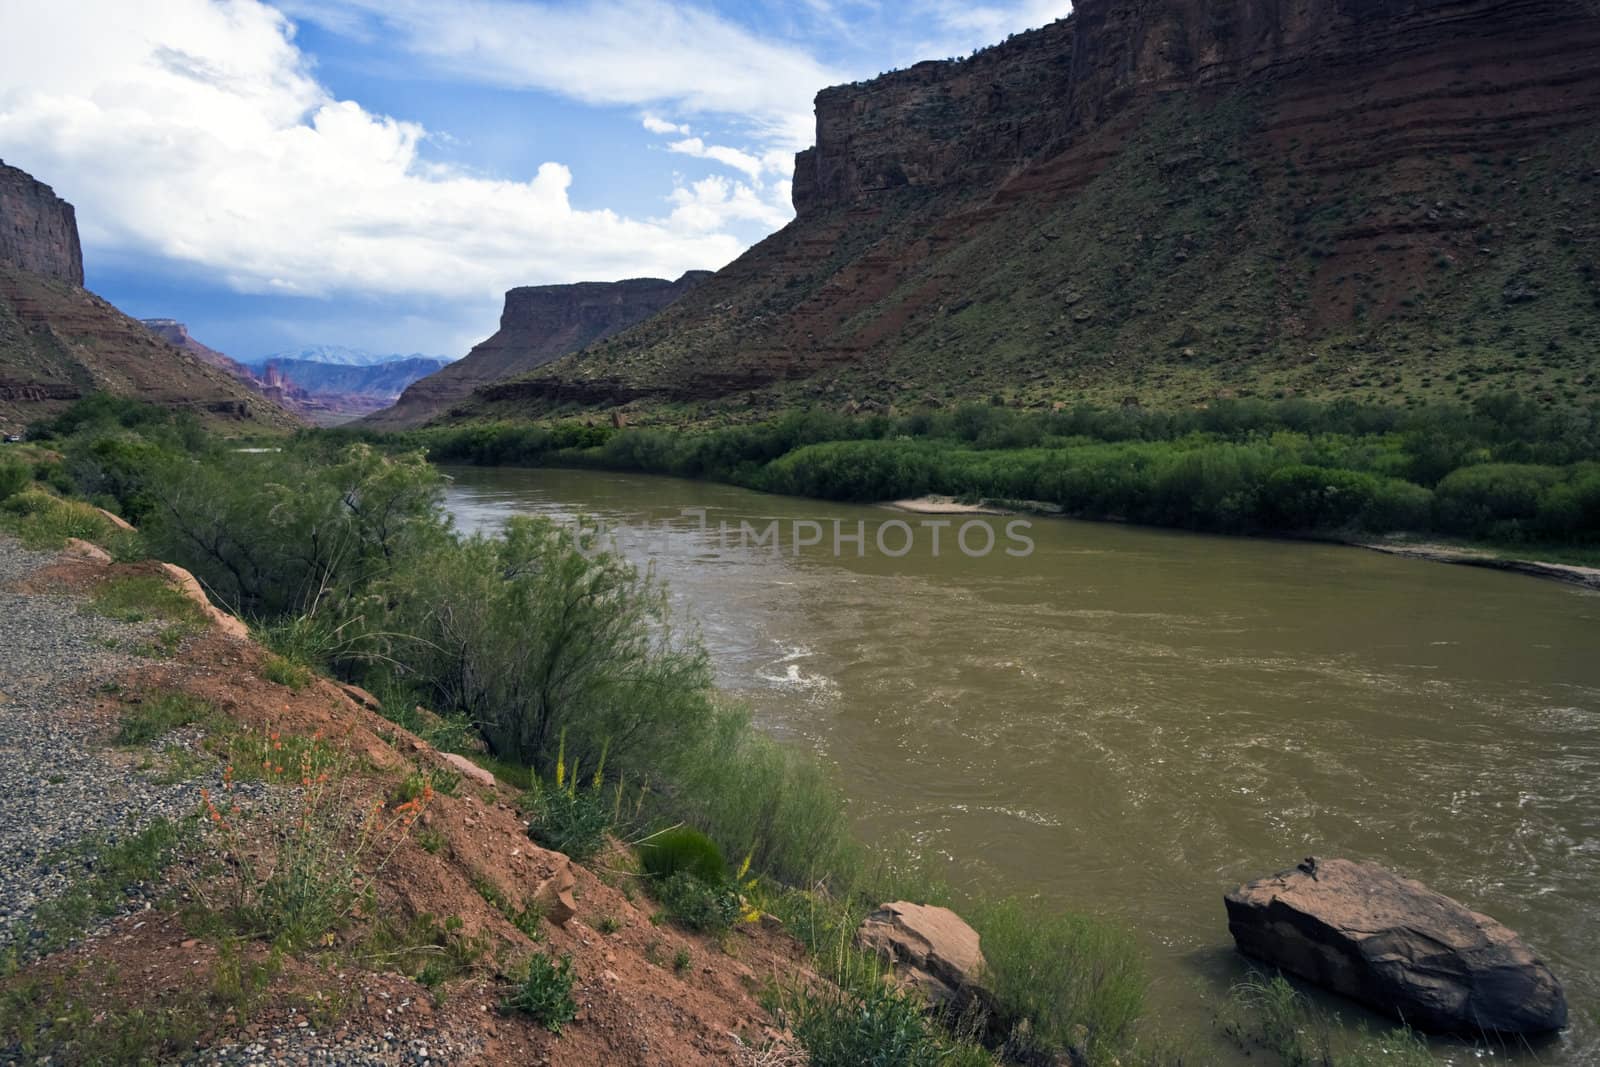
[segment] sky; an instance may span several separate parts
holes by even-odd
[[[793,154],[813,142],[812,100],[818,90],[929,59],[956,56],[1065,15],[1071,4],[1054,0],[746,0],[0,0],[0,160],[29,172],[76,206],[89,287],[136,317],[176,317],[201,341],[242,360],[315,343],[456,358],[495,329],[505,289],[522,285],[659,276],[720,267],[789,221]]]

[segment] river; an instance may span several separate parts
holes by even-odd
[[[1227,888],[1314,855],[1379,861],[1494,916],[1524,936],[1565,981],[1574,1027],[1536,1052],[1496,1051],[1500,1060],[1561,1064],[1600,1063],[1600,594],[1540,580],[1320,544],[1237,539],[1038,518],[1009,540],[1006,517],[986,518],[995,546],[974,526],[962,551],[959,516],[944,528],[889,510],[769,496],[708,483],[594,472],[452,468],[448,506],[462,529],[493,529],[512,514],[589,515],[625,532],[618,544],[669,582],[677,612],[700,628],[723,688],[748,702],[765,728],[814,749],[835,767],[866,838],[905,835],[947,864],[954,881],[1120,919],[1145,939],[1153,978],[1149,1014],[1202,1035],[1214,1000],[1246,969],[1232,949],[1220,897]],[[780,551],[745,536],[777,519]],[[1446,1058],[1465,1063],[1473,1054],[1441,1045]]]

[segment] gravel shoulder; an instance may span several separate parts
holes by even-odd
[[[119,841],[148,827],[159,818],[177,819],[195,811],[201,787],[217,777],[214,771],[189,781],[165,782],[149,768],[152,754],[120,751],[110,747],[110,726],[92,713],[102,687],[145,661],[123,650],[148,640],[158,627],[149,623],[120,623],[91,612],[81,596],[20,593],[15,587],[58,560],[57,554],[28,551],[8,537],[0,536],[0,794],[7,798],[0,815],[0,950],[9,947],[33,925],[40,906],[63,895],[92,861],[86,847]],[[125,911],[149,906],[143,886],[128,886]]]

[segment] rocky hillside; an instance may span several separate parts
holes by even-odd
[[[100,390],[172,407],[192,410],[212,421],[253,423],[263,428],[292,426],[293,417],[192,352],[174,347],[82,286],[83,266],[73,207],[21,171],[0,164],[0,432],[20,432],[29,422],[56,414],[81,397]]]
[[[516,288],[508,291],[498,333],[473,348],[467,356],[407,388],[394,407],[366,420],[370,424],[393,429],[420,425],[467,399],[474,389],[532,371],[562,356],[620,332],[651,317],[712,276],[710,272],[692,270],[673,282],[660,279],[634,279],[611,283],[585,283]]]
[[[812,402],[865,411],[995,397],[1026,407],[1085,400],[1187,405],[1226,395],[1344,397],[1404,403],[1513,388],[1557,405],[1592,400],[1600,310],[1600,5],[1593,0],[1330,0],[1242,5],[1185,0],[1081,0],[1071,17],[959,61],[932,62],[817,96],[817,145],[798,156],[794,190],[798,218],[660,315],[626,333],[482,394],[462,415],[510,417],[572,404],[645,406],[714,416]]]

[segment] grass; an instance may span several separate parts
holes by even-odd
[[[522,975],[501,1003],[501,1009],[507,1013],[523,1014],[556,1035],[561,1035],[564,1026],[576,1017],[576,1004],[571,994],[575,979],[570,955],[555,958],[537,953],[530,958]]]
[[[478,894],[516,928],[531,940],[538,941],[543,938],[542,921],[546,913],[546,907],[539,901],[532,901],[519,910],[488,879],[481,876],[473,876],[472,883]]]
[[[1337,1019],[1318,1009],[1281,976],[1267,978],[1258,976],[1235,985],[1217,1017],[1222,1033],[1247,1053],[1265,1051],[1285,1067],[1435,1067],[1436,1062],[1423,1038],[1405,1027],[1374,1035],[1363,1028],[1352,1035],[1339,1026]]]
[[[384,916],[378,920],[356,954],[361,961],[379,969],[399,971],[412,977],[427,988],[434,989],[472,969],[488,950],[489,937],[470,938],[463,933],[463,921],[454,915],[441,921],[429,914],[423,914],[406,921]]]
[[[213,1025],[217,1012],[202,991],[181,991],[152,1006],[109,1010],[96,1007],[70,990],[62,977],[21,982],[0,993],[0,1046],[20,1052],[24,1062],[75,1064],[147,1064],[173,1062],[192,1050],[196,1041]]]
[[[183,693],[165,692],[152,695],[129,709],[122,717],[115,740],[120,746],[135,746],[148,744],[180,728],[214,720],[217,711],[207,702]]]
[[[76,538],[105,547],[118,557],[134,554],[131,546],[137,541],[137,537],[119,529],[93,506],[83,502],[65,500],[36,487],[16,493],[0,504],[0,529],[14,534],[29,548],[40,550],[61,549],[69,539]]]
[[[261,666],[261,676],[267,680],[286,687],[296,692],[303,691],[312,683],[314,676],[310,669],[283,656],[274,654],[267,657]]]
[[[1141,1014],[1146,983],[1140,950],[1132,934],[1108,923],[1013,899],[980,903],[966,916],[980,935],[988,967],[985,981],[993,994],[1000,1023],[1010,1029],[1025,1025],[1031,1041],[1059,1051],[1074,1045],[1093,1059],[1110,1057],[1126,1045]]]
[[[48,954],[82,936],[96,922],[118,914],[128,901],[128,889],[155,880],[175,857],[181,839],[179,826],[170,820],[157,819],[143,829],[122,837],[110,836],[83,843],[72,851],[83,867],[64,894],[39,906],[30,929],[13,944],[13,967],[23,957]]]
[[[90,604],[96,613],[119,622],[138,623],[157,620],[201,627],[206,623],[204,613],[198,605],[163,577],[152,575],[133,575],[114,578],[98,584],[91,597]]]

